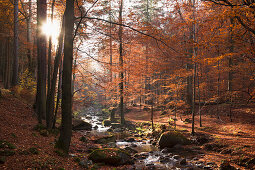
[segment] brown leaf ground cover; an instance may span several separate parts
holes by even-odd
[[[1,159],[5,159],[5,163],[0,165],[0,169],[30,169],[35,168],[52,169],[79,169],[78,164],[70,157],[65,157],[59,156],[59,154],[55,152],[54,143],[56,139],[56,135],[52,134],[45,136],[40,135],[40,132],[33,130],[37,123],[36,117],[33,110],[31,105],[26,103],[22,98],[18,98],[11,95],[7,95],[0,99],[0,140],[13,144],[16,148],[9,149],[15,152],[13,156],[2,156]],[[8,150],[8,148],[0,148],[3,150]]]
[[[89,148],[97,147],[90,141],[94,139],[94,136],[84,135],[84,132],[74,132],[73,134],[70,153],[77,156],[64,156],[57,152],[54,146],[57,136],[56,134],[47,134],[45,135],[39,131],[33,130],[37,123],[36,117],[32,108],[32,105],[27,103],[23,98],[14,96],[10,94],[3,96],[0,100],[0,140],[14,145],[14,147],[10,147],[5,143],[5,147],[0,147],[0,151],[6,150],[11,151],[11,156],[1,156],[1,159],[5,159],[4,163],[0,164],[0,169],[31,169],[35,168],[40,169],[90,169],[94,166],[92,165],[86,168],[80,166],[77,161],[77,157],[86,159]],[[220,143],[226,147],[222,150],[230,149],[232,153],[224,153],[205,150],[202,145],[200,148],[204,156],[198,157],[201,160],[211,161],[215,162],[219,165],[223,159],[230,160],[232,165],[241,169],[245,169],[244,166],[239,166],[237,161],[247,157],[251,158],[255,158],[255,135],[254,131],[255,127],[255,108],[252,104],[251,106],[242,106],[233,108],[233,122],[230,122],[229,118],[226,114],[228,109],[224,108],[220,111],[221,120],[217,119],[215,115],[207,115],[208,110],[216,110],[212,105],[203,111],[202,119],[203,127],[199,127],[198,116],[196,116],[196,132],[207,134],[214,138],[213,142]],[[138,108],[134,108],[132,111],[126,114],[126,119],[136,122],[150,121],[150,111],[142,111],[140,112]],[[192,118],[190,115],[182,115],[181,119],[177,115],[177,129],[187,130],[191,131],[191,124],[184,121],[183,120]],[[173,114],[161,115],[159,111],[156,111],[154,117],[155,124],[157,123],[169,125],[169,118],[173,118]],[[79,140],[83,135],[88,139],[86,143]],[[112,169],[116,167],[103,166],[99,169]],[[116,169],[127,169],[128,167],[122,166]],[[254,169],[254,167],[249,167],[248,169]],[[171,126],[174,123],[170,121]],[[195,147],[191,145],[190,147]]]

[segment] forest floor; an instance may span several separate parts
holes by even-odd
[[[0,152],[2,156],[0,156],[0,169],[29,169],[33,168],[56,169],[83,169],[77,161],[77,157],[69,156],[63,156],[63,154],[54,148],[55,143],[57,139],[57,135],[55,132],[49,133],[42,130],[36,130],[37,120],[31,104],[19,96],[16,96],[9,92],[8,92],[0,98]],[[244,163],[246,158],[255,158],[255,135],[254,131],[255,127],[255,106],[244,106],[240,107],[233,107],[233,120],[231,123],[228,116],[222,114],[227,112],[227,108],[222,108],[220,113],[221,117],[221,120],[217,119],[215,115],[202,115],[202,119],[203,127],[199,127],[199,123],[198,116],[196,116],[196,125],[195,132],[207,134],[212,137],[214,143],[221,143],[223,148],[219,148],[221,152],[208,150],[201,146],[201,150],[204,156],[198,159],[208,162],[212,161],[217,163],[219,165],[223,159],[230,160],[233,165],[241,169],[245,169],[244,166],[238,166]],[[90,140],[83,142],[79,139],[83,136],[81,132],[74,132],[73,135],[70,150],[71,154],[79,155],[79,159],[87,156],[86,150],[93,145]],[[139,111],[139,108],[134,107],[126,116],[127,120],[138,122],[150,121],[150,111]],[[178,115],[177,120],[177,128],[190,133],[191,128],[191,124],[182,120],[192,119],[190,115],[186,115],[181,118]],[[173,118],[173,114],[161,115],[158,110],[154,115],[154,122],[157,123],[169,125],[169,118]],[[209,110],[216,110],[213,105],[206,109]],[[255,167],[250,167],[246,169],[251,169]],[[104,169],[112,169],[108,167]],[[202,112],[206,113],[207,111]]]
[[[255,131],[254,133],[255,125],[255,105],[240,106],[232,107],[232,123],[229,117],[225,114],[229,112],[229,106],[225,105],[226,106],[220,106],[219,111],[220,119],[217,119],[216,114],[217,109],[216,106],[209,106],[205,108],[202,112],[202,127],[199,126],[199,117],[200,116],[196,115],[195,120],[195,132],[198,134],[205,134],[209,136],[213,139],[210,143],[215,143],[220,144],[221,148],[214,149],[206,148],[203,146],[201,146],[201,150],[204,156],[200,158],[201,161],[212,162],[216,162],[219,166],[222,160],[227,160],[231,162],[236,167],[241,169],[245,169],[245,160],[248,160],[250,158],[255,158]],[[125,115],[127,120],[136,122],[143,121],[151,121],[151,111],[146,111],[140,110],[138,107],[133,109]],[[176,128],[180,130],[185,131],[188,133],[191,133],[191,115],[182,115],[180,116],[177,114]],[[154,123],[169,125],[173,127],[175,126],[173,121],[174,117],[173,113],[162,115],[160,111],[154,111]],[[255,169],[255,163],[253,159],[252,167],[246,167],[246,169]],[[211,115],[207,115],[208,112]]]
[[[0,169],[20,169],[43,168],[48,169],[52,168],[56,169],[57,166],[59,170],[60,168],[70,169],[78,169],[79,165],[70,157],[59,156],[59,154],[54,147],[54,144],[56,139],[56,135],[52,134],[45,133],[42,131],[39,132],[33,129],[37,124],[37,120],[33,110],[32,105],[27,103],[26,101],[21,98],[8,93],[1,98],[0,99],[0,151],[2,156],[0,156]]]

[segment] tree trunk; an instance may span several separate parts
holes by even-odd
[[[38,59],[37,84],[36,104],[36,109],[38,117],[38,122],[42,124],[42,119],[46,118],[45,117],[46,111],[46,36],[41,33],[40,28],[41,28],[43,23],[46,22],[47,12],[47,7],[46,0],[39,0],[41,1],[37,1],[37,55]]]
[[[28,69],[31,74],[33,74],[34,70],[33,72],[32,61],[32,26],[31,28],[32,21],[31,23],[32,17],[32,4],[31,0],[29,0],[29,4],[28,2],[29,7],[29,11],[27,19],[27,45],[28,43],[27,48],[27,53],[28,65]]]
[[[62,58],[63,43],[64,25],[64,20],[63,18],[62,26],[58,41],[59,42],[58,47],[57,53],[54,62],[54,67],[53,74],[50,85],[47,95],[47,105],[46,120],[47,128],[50,129],[53,127],[53,121],[54,117],[53,117],[55,102],[56,87],[57,77],[59,66],[60,63]]]
[[[47,82],[48,84],[47,88],[48,86],[47,97],[49,92],[50,92],[51,86],[51,82],[52,70],[51,66],[52,54],[52,37],[50,34],[49,38],[48,53],[48,65],[47,63],[48,69],[48,75],[47,73],[48,77],[47,76],[48,80]],[[53,22],[53,17],[55,0],[53,0],[51,10],[51,22]],[[47,118],[47,115],[46,116]]]
[[[122,39],[123,29],[121,25],[122,23],[122,16],[123,4],[123,0],[120,0],[119,18],[119,25],[120,23],[119,30],[119,51],[120,55],[119,57],[120,73],[119,72],[120,80],[119,86],[120,90],[120,110],[121,124],[123,125],[125,124],[124,111],[124,80],[123,62],[123,44]]]
[[[14,0],[14,47],[13,54],[14,52],[13,68],[12,82],[12,86],[16,86],[18,83],[18,72],[19,64],[18,51],[19,47],[18,38],[18,28],[19,24],[18,13],[19,9],[18,8],[19,2],[18,0]]]
[[[53,128],[55,128],[56,120],[59,106],[60,100],[62,97],[61,84],[62,86],[62,74],[63,66],[62,61],[62,57],[61,55],[59,70],[59,78],[58,87],[57,98],[55,110],[53,124]]]
[[[71,140],[72,132],[72,77],[73,55],[73,42],[74,14],[74,0],[67,0],[66,3],[65,18],[64,16],[65,24],[64,22],[65,27],[64,50],[63,71],[62,80],[62,101],[61,105],[62,111],[62,121],[61,125],[60,136],[57,143],[57,147],[68,153]]]
[[[195,9],[196,11],[195,4],[195,0],[192,0],[191,4],[192,6],[192,20],[193,18],[192,27],[192,32],[191,32],[193,40],[193,45],[192,50],[194,58],[193,75],[193,92],[192,109],[192,130],[191,134],[194,135],[195,133],[195,107],[196,91],[196,63],[197,49],[195,46],[196,38],[196,33],[195,16]]]
[[[228,74],[228,91],[230,99],[229,114],[230,120],[232,123],[232,90],[233,86],[232,81],[233,77],[232,66],[233,66],[232,55],[234,52],[234,48],[233,31],[232,27],[234,24],[234,19],[232,18],[230,18],[230,24],[231,24],[229,32],[229,44],[230,42],[229,51],[230,55],[228,59],[228,65],[229,69]]]

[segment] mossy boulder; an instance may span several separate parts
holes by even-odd
[[[94,141],[96,144],[106,144],[112,142],[116,142],[116,137],[112,135],[108,136],[105,136],[98,139]]]
[[[161,149],[166,148],[171,148],[178,144],[185,145],[190,143],[188,139],[181,133],[176,131],[170,131],[162,133],[159,139],[159,142],[158,143]]]
[[[74,130],[88,130],[88,131],[92,130],[92,125],[91,124],[80,119],[73,119],[72,124],[73,127],[71,128]]]
[[[102,124],[104,125],[102,126],[111,126],[111,120],[107,119],[103,120]]]
[[[103,149],[97,149],[92,152],[89,156],[88,158],[94,162],[95,163],[104,163],[110,165],[117,165],[132,164],[133,162],[133,161],[130,155],[125,151],[121,149],[117,148],[105,148]]]

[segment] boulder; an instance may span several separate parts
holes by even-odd
[[[102,122],[103,126],[111,126],[111,120],[107,119],[106,120],[102,120],[104,121]]]
[[[72,122],[72,129],[75,130],[88,130],[88,131],[92,130],[92,125],[91,124],[80,119],[73,119]]]
[[[116,142],[116,137],[112,135],[108,136],[105,136],[98,139],[94,141],[96,144],[106,144],[112,142]]]
[[[130,147],[125,147],[124,150],[130,154],[134,154],[139,152],[138,151],[134,149],[133,149]]]
[[[131,137],[124,140],[127,142],[133,142],[137,141],[133,138]]]
[[[105,148],[103,149],[99,149],[95,150],[90,154],[88,158],[94,162],[97,163],[104,163],[110,165],[117,165],[132,164],[133,162],[133,161],[130,155],[125,151],[121,149],[117,148]]]
[[[189,141],[185,136],[180,133],[176,131],[167,131],[169,132],[165,132],[160,136],[159,141],[158,143],[161,149],[164,148],[171,148],[178,144],[180,144],[184,145],[189,143]]]

